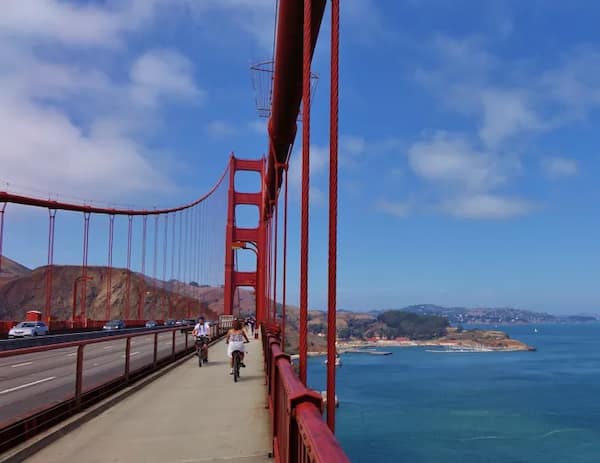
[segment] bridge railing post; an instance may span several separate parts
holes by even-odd
[[[79,410],[81,407],[81,398],[83,386],[83,365],[84,345],[79,345],[77,348],[76,371],[75,392],[75,396],[76,408]]]
[[[158,346],[158,333],[155,333],[154,336],[153,356],[153,369],[156,369],[157,367]]]
[[[173,360],[175,357],[176,336],[176,331],[174,328],[172,331],[172,346],[171,359]]]
[[[126,382],[129,382],[130,364],[131,340],[131,337],[127,337],[126,341],[125,352],[125,363],[124,378]]]

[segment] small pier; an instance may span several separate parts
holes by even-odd
[[[378,355],[390,355],[393,353],[389,351],[379,351],[371,349],[370,349],[351,348],[353,349],[347,349],[339,352],[346,354],[344,353],[357,353],[361,354]]]

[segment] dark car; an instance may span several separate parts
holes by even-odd
[[[169,320],[165,320],[164,325],[165,326],[175,326],[176,324],[176,320],[172,319],[167,319]]]
[[[153,320],[150,320],[146,322],[145,325],[146,328],[154,328],[158,326],[158,324],[157,322]]]
[[[118,330],[123,329],[125,328],[125,324],[123,320],[110,320],[103,326],[103,330]]]
[[[193,319],[185,319],[183,320],[185,324],[193,326],[195,326],[197,322],[197,320],[192,318]]]

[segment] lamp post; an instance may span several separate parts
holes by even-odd
[[[72,318],[71,320],[72,328],[74,328],[75,318],[76,318],[77,298],[77,293],[78,283],[81,281],[87,281],[92,280],[94,279],[90,276],[85,276],[81,275],[74,279],[73,287],[73,291],[72,314]],[[85,295],[82,296],[85,297]]]
[[[234,241],[231,247],[235,250],[239,249],[250,250],[256,255],[257,263],[258,268],[258,248],[255,242],[249,241]],[[238,317],[240,316],[241,306],[241,300],[240,295],[239,288],[236,288],[238,293]],[[258,331],[255,331],[255,338],[258,339]],[[256,286],[255,288],[255,295],[256,293]],[[256,302],[256,297],[255,300]]]
[[[232,244],[232,248],[235,250],[240,249],[250,250],[254,252],[258,259],[258,250],[255,243],[250,241],[247,242],[243,241],[237,241]],[[248,245],[252,245],[253,246],[248,246]]]

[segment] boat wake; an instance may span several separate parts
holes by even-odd
[[[504,437],[493,435],[489,435],[487,436],[480,436],[463,439],[460,440],[463,442],[473,441],[480,440],[501,439],[505,438]]]
[[[555,434],[567,432],[572,432],[583,431],[583,429],[581,428],[565,428],[563,429],[559,429],[553,430],[541,436],[541,439],[543,439],[551,436]]]

